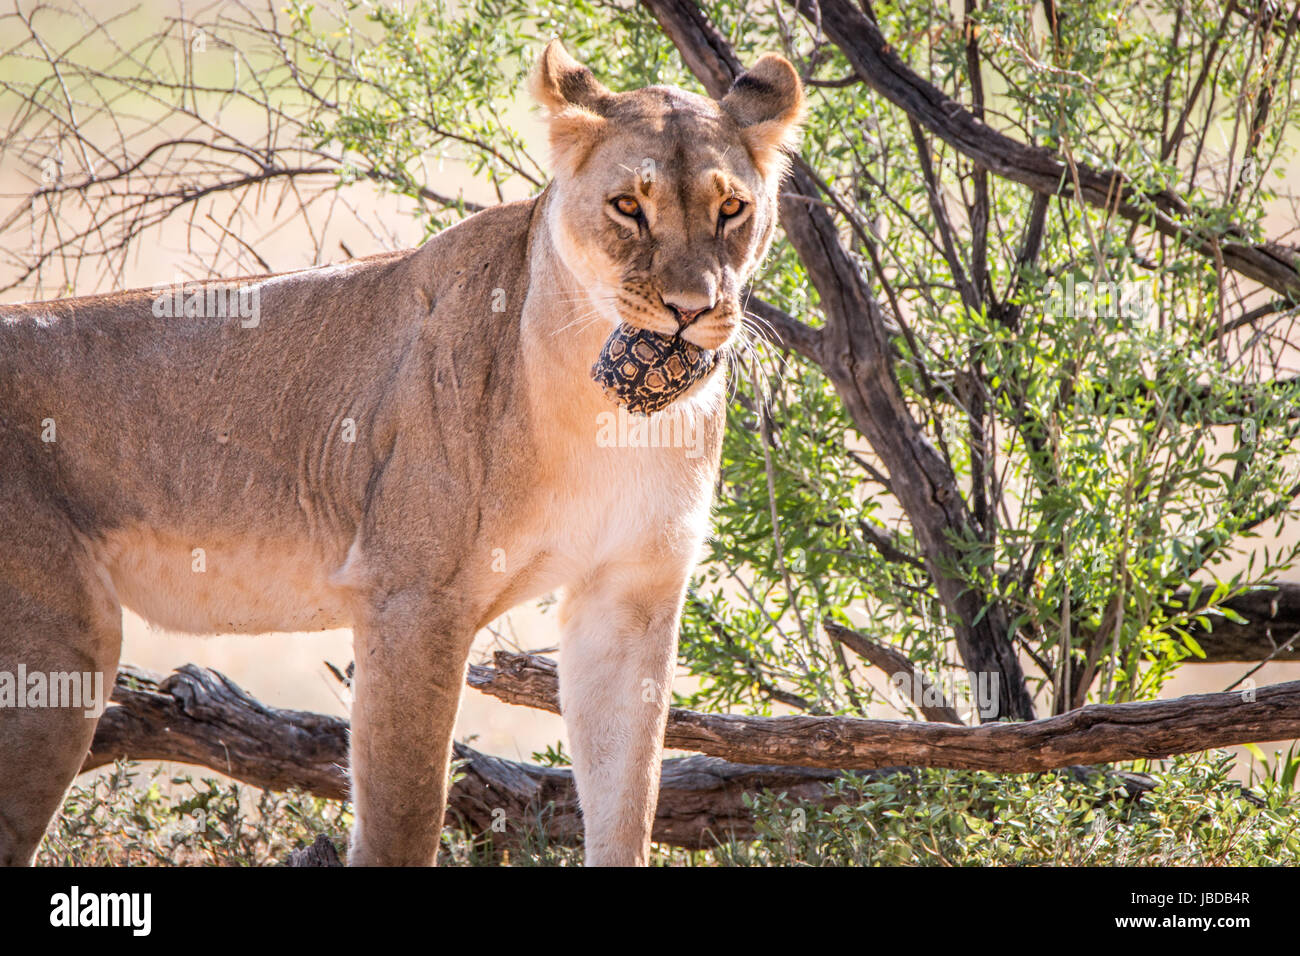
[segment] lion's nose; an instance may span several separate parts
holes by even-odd
[[[699,316],[713,308],[713,303],[700,304],[700,300],[688,301],[684,299],[661,297],[665,305],[674,315],[680,329],[684,329],[693,323]]]
[[[686,311],[670,306],[680,327],[684,329],[693,323],[707,309],[698,309],[690,311]]]

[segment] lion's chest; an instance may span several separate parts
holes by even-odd
[[[604,422],[594,442],[567,444],[548,471],[546,480],[529,489],[519,520],[505,528],[492,552],[498,574],[492,586],[490,619],[529,599],[580,583],[602,568],[648,566],[694,554],[707,531],[715,468],[712,441],[701,427],[698,437],[679,426],[675,432],[665,416],[662,432],[648,427],[659,415],[628,422],[626,415]]]
[[[574,563],[593,564],[637,560],[667,540],[696,529],[709,492],[703,467],[695,467],[675,449],[610,448],[572,465],[571,478],[549,496],[548,546]]]

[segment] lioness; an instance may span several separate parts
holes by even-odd
[[[705,536],[724,423],[724,374],[716,368],[661,415],[678,414],[700,443],[616,448],[596,438],[615,406],[591,380],[592,361],[619,322],[682,338],[710,351],[728,347],[741,322],[740,291],[769,246],[777,221],[777,190],[804,105],[798,74],[783,57],[765,55],[719,103],[667,86],[612,93],[553,41],[535,66],[531,88],[547,114],[555,179],[536,197],[478,213],[414,250],[256,280],[257,321],[232,308],[158,309],[159,295],[145,290],[0,308],[0,673],[100,673],[110,688],[120,655],[122,606],[173,631],[257,633],[352,627],[356,662],[350,768],[355,815],[350,864],[433,864],[438,850],[453,726],[475,631],[527,599],[562,590],[560,685],[591,865],[647,862],[683,591]],[[87,752],[96,722],[80,708],[13,706],[0,707],[0,864],[28,864]]]

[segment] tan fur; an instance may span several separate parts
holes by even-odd
[[[615,410],[589,377],[589,367],[618,321],[676,334],[680,317],[705,309],[681,334],[706,349],[727,346],[740,323],[739,292],[768,246],[775,224],[780,155],[803,105],[796,75],[780,58],[764,58],[757,82],[741,82],[722,105],[667,87],[611,94],[554,42],[540,60],[532,88],[552,119],[557,177],[539,197],[482,212],[411,251],[256,281],[261,318],[255,323],[224,316],[156,317],[154,290],[0,308],[0,671],[98,671],[110,686],[118,662],[122,605],[168,628],[200,634],[353,627],[357,662],[351,765],[356,816],[349,861],[356,864],[430,864],[437,854],[453,725],[474,633],[512,606],[552,591],[563,591],[561,691],[584,815],[588,863],[636,864],[647,858],[681,603],[705,533],[724,420],[723,373],[715,372],[657,418],[680,415],[681,447],[611,447],[597,438]],[[0,863],[27,863],[84,757],[96,723],[79,710],[0,708]],[[620,219],[609,199],[624,190],[643,203],[645,224]],[[732,194],[749,204],[720,229],[717,206]]]

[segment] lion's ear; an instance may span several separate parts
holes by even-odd
[[[597,81],[591,71],[568,54],[558,39],[549,42],[533,69],[530,80],[532,94],[548,116],[552,161],[557,171],[574,172],[604,132],[605,119],[602,114],[615,95]]]
[[[533,69],[530,82],[534,98],[553,116],[574,107],[586,109],[599,115],[614,95],[595,79],[591,71],[568,54],[560,40],[554,39],[549,42]]]
[[[765,175],[785,164],[784,151],[797,145],[805,108],[805,104],[801,81],[793,65],[782,56],[767,53],[748,71],[736,79],[731,89],[721,102],[722,106],[739,124],[751,153]]]

